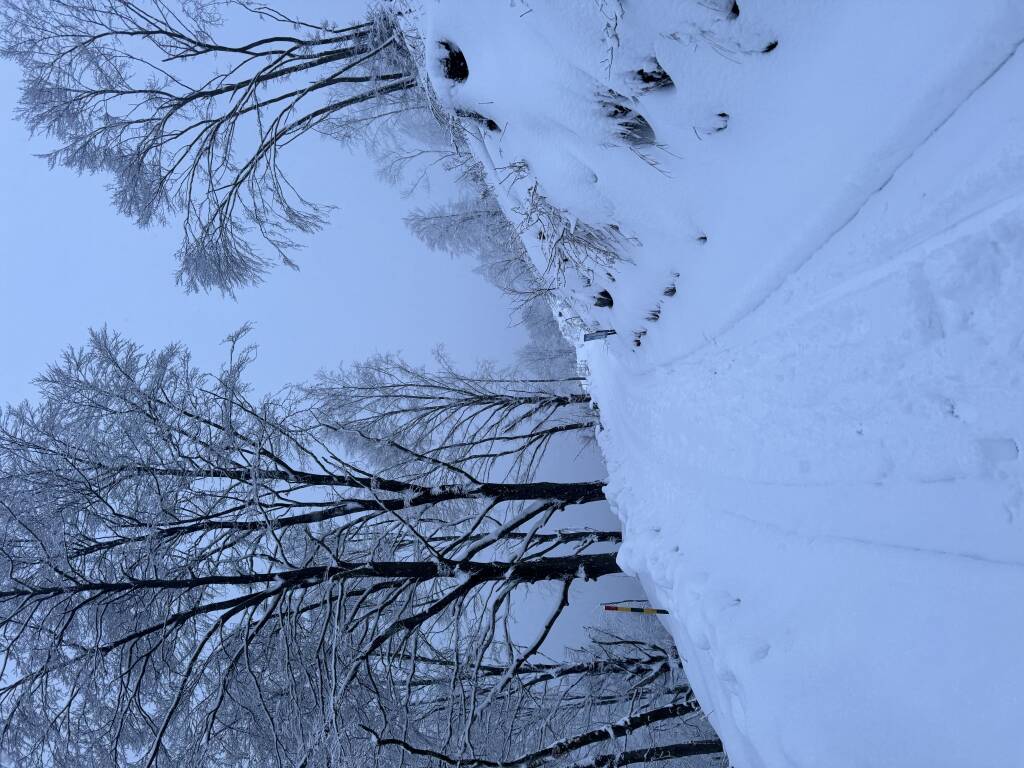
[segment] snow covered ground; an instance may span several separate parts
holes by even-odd
[[[1024,501],[1021,450],[1024,441],[1024,82],[1024,6],[1014,0],[810,3],[794,1],[599,0],[474,3],[427,0],[422,26],[436,90],[447,107],[475,116],[481,126],[475,150],[501,188],[506,212],[524,221],[524,241],[540,268],[547,268],[551,231],[534,216],[536,196],[616,241],[619,262],[568,276],[555,298],[590,370],[592,392],[601,409],[611,494],[627,535],[620,561],[641,577],[653,602],[664,606],[691,681],[736,766],[1024,766]],[[454,45],[466,55],[468,78],[446,80],[439,58]],[[639,113],[653,131],[655,144],[623,136],[622,122]],[[582,330],[615,329],[608,340],[581,343]],[[674,85],[651,89],[649,79],[660,68]],[[607,291],[611,307],[594,307],[599,291]]]

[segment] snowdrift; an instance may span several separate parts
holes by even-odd
[[[609,466],[611,496],[627,535],[620,559],[663,607],[695,690],[737,767],[1024,765],[1024,503],[1021,450],[1024,439],[1024,82],[1024,7],[1015,2],[698,2],[613,0],[480,3],[425,2],[420,27],[433,86],[446,107],[476,125],[473,145],[537,266],[556,286],[555,306],[588,367],[605,428],[599,438]],[[606,339],[582,342],[584,332],[615,330]]]

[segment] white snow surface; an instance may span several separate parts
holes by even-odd
[[[850,0],[843,2],[739,0],[740,16],[730,14],[731,0],[549,0],[471,2],[425,0],[422,23],[428,59],[447,40],[464,51],[470,72],[464,83],[444,81],[439,64],[430,73],[446,105],[494,120],[475,145],[513,218],[526,215],[532,186],[571,220],[620,228],[621,261],[559,284],[555,303],[582,328],[617,330],[608,341],[579,342],[605,428],[599,437],[609,467],[612,504],[625,526],[621,565],[640,576],[653,603],[671,610],[667,619],[698,697],[725,744],[734,767],[1024,766],[1024,463],[1024,51],[1024,5],[1016,0]],[[658,146],[629,146],[598,103],[611,88],[653,126]],[[658,59],[675,88],[643,92],[634,72]],[[523,233],[539,268],[546,262],[536,224]],[[615,298],[612,308],[594,308],[593,296],[604,288]]]

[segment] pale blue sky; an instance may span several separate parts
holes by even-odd
[[[49,170],[45,161],[31,155],[49,148],[45,138],[30,142],[22,125],[11,118],[17,97],[18,69],[0,61],[0,160],[3,170],[0,199],[0,401],[12,401],[31,396],[30,380],[67,345],[83,343],[87,328],[108,324],[150,347],[178,339],[190,345],[201,365],[217,365],[223,351],[218,342],[244,322],[254,320],[261,357],[252,372],[262,388],[305,379],[319,368],[368,356],[376,351],[402,351],[409,359],[426,361],[433,347],[442,342],[459,362],[468,364],[479,358],[506,360],[526,335],[510,323],[507,298],[472,271],[473,262],[427,251],[407,230],[401,219],[415,203],[376,178],[373,163],[315,135],[289,150],[289,158],[311,199],[339,206],[328,229],[307,239],[308,247],[296,255],[302,270],[275,269],[262,286],[242,291],[235,302],[218,294],[186,296],[173,280],[178,230],[173,226],[143,232],[109,206],[103,176],[82,177],[63,169]]]

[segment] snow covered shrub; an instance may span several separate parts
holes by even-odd
[[[548,276],[555,285],[563,284],[566,269],[572,269],[579,273],[592,276],[595,269],[609,268],[619,261],[624,245],[630,241],[613,225],[601,226],[570,218],[568,213],[554,206],[535,185],[530,191],[528,208],[523,213],[520,229],[524,231],[536,225],[543,234],[543,249],[548,257]]]
[[[614,120],[619,126],[617,135],[628,143],[636,145],[651,145],[655,143],[655,134],[649,122],[644,117],[629,106],[627,97],[610,89],[598,98],[605,115]]]
[[[664,89],[672,89],[675,85],[673,80],[670,76],[656,59],[652,59],[651,63],[644,67],[637,69],[635,73],[636,77],[641,83],[640,90],[644,93]]]

